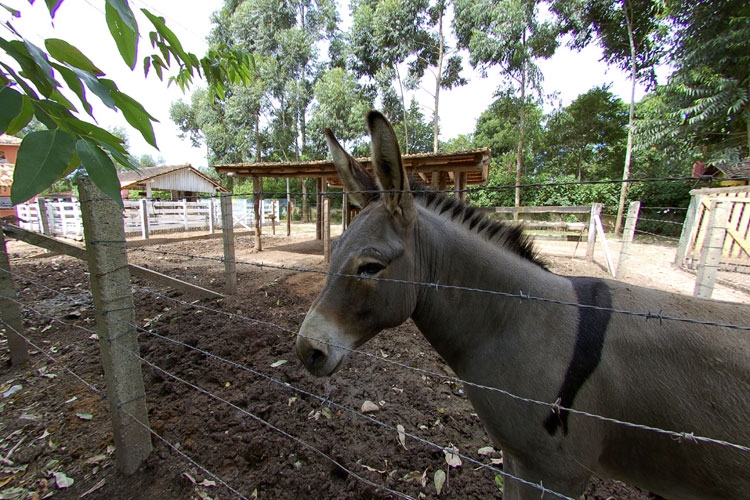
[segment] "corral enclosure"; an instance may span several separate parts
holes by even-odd
[[[30,367],[18,369],[4,364],[0,376],[3,393],[0,429],[0,453],[5,457],[2,492],[15,488],[42,493],[47,488],[58,498],[203,498],[284,498],[314,495],[321,498],[395,498],[397,494],[368,485],[368,481],[408,497],[438,498],[434,477],[439,469],[447,474],[439,498],[500,498],[496,472],[489,468],[501,455],[485,450],[490,442],[449,369],[410,323],[380,334],[349,360],[345,368],[330,380],[310,377],[293,354],[294,334],[325,279],[321,242],[295,228],[294,237],[266,237],[264,253],[253,252],[253,237],[247,233],[237,235],[238,294],[222,299],[200,299],[134,279],[135,307],[154,450],[141,470],[129,478],[115,472],[109,406],[105,400],[99,348],[94,335],[93,312],[85,264],[68,257],[41,255],[37,248],[9,241],[12,275],[23,308],[24,330],[33,343]],[[129,249],[129,261],[211,289],[220,290],[224,283],[221,238],[205,237],[184,239],[174,235]],[[695,277],[672,267],[675,245],[637,244],[637,260],[625,280],[689,294]],[[573,242],[537,242],[552,270],[561,274],[607,276],[601,258],[590,264],[583,260],[584,249]],[[590,488],[587,498],[649,498],[648,494],[613,482],[596,483]],[[748,295],[719,286],[714,297],[750,304]],[[462,456],[460,467],[449,467],[443,449],[454,445]],[[61,490],[54,485],[56,478],[73,478],[73,484]],[[379,411],[361,413],[367,400]],[[398,425],[408,434],[401,443]]]

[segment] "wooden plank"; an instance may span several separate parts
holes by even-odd
[[[479,208],[479,210],[484,212],[505,213],[530,213],[574,213],[587,214],[591,212],[591,206],[523,206],[521,207],[499,207]]]
[[[606,238],[600,216],[598,215],[594,218],[596,230],[597,233],[600,238],[603,251],[605,255],[605,259],[609,273],[614,277],[616,277],[616,272]]]
[[[3,232],[10,237],[53,252],[70,256],[80,260],[86,260],[86,251],[84,247],[32,232],[13,225],[7,225],[3,227]],[[203,288],[134,264],[128,264],[131,275],[154,282],[158,283],[206,298],[223,298],[222,294]]]

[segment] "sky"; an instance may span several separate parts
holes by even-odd
[[[174,85],[169,87],[152,74],[144,78],[141,62],[144,55],[152,53],[146,38],[150,24],[140,10],[144,8],[165,18],[167,25],[174,31],[188,51],[203,57],[207,47],[206,38],[212,27],[210,19],[212,13],[221,8],[224,0],[129,0],[142,32],[138,62],[132,72],[122,60],[108,31],[104,16],[104,2],[100,0],[65,0],[52,21],[44,2],[37,0],[32,7],[27,0],[3,0],[6,4],[21,11],[21,18],[12,20],[13,26],[33,43],[41,47],[45,38],[61,38],[78,47],[117,84],[120,90],[138,100],[158,122],[154,126],[159,151],[147,144],[136,130],[129,126],[120,113],[115,113],[100,103],[95,96],[89,94],[97,124],[103,128],[124,127],[128,134],[131,154],[137,158],[146,153],[168,165],[188,163],[196,167],[206,166],[206,148],[193,148],[188,140],[179,138],[179,130],[169,117],[170,104],[181,99],[190,102],[190,89],[185,95]],[[544,95],[555,94],[563,105],[569,104],[579,95],[600,84],[611,84],[611,92],[629,102],[630,84],[627,75],[600,62],[601,50],[592,46],[576,53],[562,46],[551,59],[538,62],[544,76]],[[497,71],[490,71],[487,78],[483,78],[467,64],[464,72],[469,80],[468,85],[449,91],[441,91],[441,140],[473,132],[477,119],[493,100],[493,95],[501,81]],[[427,106],[431,105],[431,97],[423,92],[416,97]],[[645,89],[638,85],[636,99],[643,96]],[[2,23],[9,18],[3,10],[0,16]],[[425,108],[424,115],[431,116],[431,108]],[[203,84],[198,80],[196,87]]]

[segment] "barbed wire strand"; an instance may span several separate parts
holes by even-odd
[[[620,420],[567,407],[563,407],[556,403],[551,403],[523,397],[500,388],[473,383],[459,378],[441,374],[424,369],[407,365],[394,360],[378,357],[370,353],[353,349],[320,339],[314,339],[319,342],[352,353],[367,357],[408,370],[442,379],[453,383],[462,384],[483,390],[492,391],[521,402],[548,407],[553,412],[565,411],[582,416],[614,424],[667,435],[679,440],[691,440],[735,448],[741,451],[750,452],[750,447],[726,441],[699,435],[697,436],[692,432],[679,432]],[[169,341],[179,343],[184,347],[200,351],[204,355],[213,357],[231,364],[236,363],[193,347],[165,337]],[[200,306],[205,309],[218,314],[254,321],[241,315],[235,314]],[[299,333],[272,323],[264,322],[267,324],[294,335],[307,338]],[[129,326],[152,335],[156,333],[136,325]],[[254,373],[253,369],[237,364],[237,366]],[[197,304],[183,303],[188,306],[197,308]]]

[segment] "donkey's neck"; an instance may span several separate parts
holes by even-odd
[[[528,308],[539,308],[534,303],[523,311],[519,311],[520,294],[550,297],[556,290],[563,294],[570,288],[569,281],[548,271],[527,257],[473,232],[465,225],[420,207],[420,214],[416,230],[417,272],[421,283],[435,283],[436,287],[424,287],[421,292],[412,319],[428,340],[458,375],[462,376],[476,349],[496,348],[523,324],[527,325],[531,321]]]

